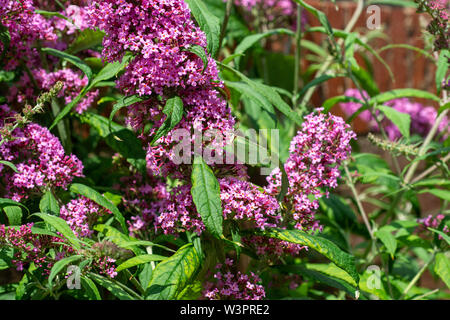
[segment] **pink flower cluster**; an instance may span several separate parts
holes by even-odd
[[[62,242],[60,238],[48,236],[49,235],[37,235],[32,233],[33,222],[19,227],[7,227],[4,225],[0,224],[0,247],[6,246],[14,249],[15,251],[12,262],[16,267],[18,271],[22,271],[27,263],[34,263],[37,268],[44,268],[46,273],[48,273],[53,265],[53,261],[49,258],[48,251],[51,248],[56,248],[58,242]],[[72,251],[70,247],[65,247],[63,253]]]
[[[263,192],[256,186],[247,181],[241,180],[235,177],[227,177],[219,180],[220,188],[220,195],[222,202],[224,219],[229,219],[251,221],[255,227],[263,230],[267,227],[276,227],[279,223],[281,219],[279,212],[279,205],[277,199]]]
[[[110,214],[111,212],[105,208],[101,207],[93,201],[83,196],[79,197],[79,198],[72,200],[68,203],[60,208],[60,217],[65,220],[74,232],[76,236],[81,237],[90,237],[93,233],[90,227],[97,219],[99,217],[105,214]]]
[[[103,56],[110,62],[121,60],[126,52],[131,52],[134,56],[117,83],[118,88],[128,95],[136,94],[149,97],[145,102],[133,105],[128,108],[128,122],[139,134],[147,149],[147,162],[152,174],[165,176],[177,169],[171,164],[173,144],[178,142],[170,133],[165,137],[159,139],[159,146],[151,147],[149,143],[156,132],[166,118],[162,111],[166,100],[175,96],[182,97],[185,114],[175,129],[181,128],[203,132],[209,129],[224,133],[230,131],[234,125],[234,119],[225,100],[217,94],[216,87],[223,85],[219,82],[217,66],[210,56],[205,69],[201,58],[189,51],[192,46],[199,46],[206,52],[206,36],[194,23],[191,19],[189,8],[183,0],[169,0],[165,1],[143,0],[137,5],[134,1],[116,0],[94,1],[88,9],[93,27],[97,27],[105,31]],[[153,122],[153,127],[144,133],[145,124]],[[157,95],[161,95],[162,101],[158,99]]]
[[[214,274],[215,282],[207,282],[204,287],[203,296],[208,299],[213,300],[262,300],[265,296],[265,292],[264,287],[260,284],[261,280],[255,273],[250,272],[250,275],[244,274],[239,271],[235,273],[230,272],[230,269],[233,265],[233,260],[227,258],[224,264],[219,264],[216,266],[217,272]]]
[[[78,30],[84,30],[89,28],[89,17],[86,11],[85,7],[71,4],[66,7],[66,9],[62,11],[62,15],[69,19],[69,21],[55,16],[54,24],[56,29],[64,32],[69,35],[74,34]]]
[[[307,250],[308,247],[281,240],[274,238],[270,238],[263,236],[253,236],[242,238],[242,242],[250,247],[255,249],[256,254],[259,256],[263,256],[267,257],[271,260],[275,260],[281,256],[286,255],[297,256],[301,250]]]
[[[95,264],[98,269],[100,274],[104,274],[110,278],[114,278],[116,277],[118,273],[117,273],[115,264],[116,260],[110,257],[106,256],[105,256],[96,261]]]
[[[268,10],[272,10],[284,15],[289,16],[295,15],[296,7],[295,3],[290,0],[235,0],[235,4],[243,7],[250,11],[255,7],[259,10],[265,11]]]
[[[13,84],[7,94],[7,98],[10,105],[14,103],[22,104],[28,100],[31,104],[41,91],[47,90],[58,81],[62,81],[64,85],[58,97],[64,97],[64,103],[67,104],[73,100],[87,83],[88,79],[79,70],[75,71],[69,68],[57,69],[60,59],[49,55],[45,64],[37,48],[42,47],[51,47],[60,50],[65,50],[78,30],[83,30],[88,27],[88,23],[86,10],[82,6],[70,5],[61,13],[73,22],[57,17],[46,18],[35,12],[36,8],[31,0],[0,0],[0,21],[8,30],[11,36],[11,42],[6,53],[6,70],[12,70],[21,71],[17,82]],[[98,89],[86,94],[74,110],[80,114],[93,104],[95,98],[98,94]],[[44,10],[56,11],[60,8],[49,9],[53,6],[45,1],[35,1],[35,5]],[[17,68],[23,63],[29,68],[29,73]],[[3,44],[0,42],[0,52],[3,52]]]
[[[57,39],[54,29],[50,22],[40,15],[35,13],[35,8],[32,0],[0,0],[0,23],[7,28],[11,37],[10,43],[6,57],[6,70],[12,70],[18,67],[20,61],[24,61],[29,67],[39,64],[39,54],[34,45],[37,40],[42,41],[53,41]],[[1,53],[4,49],[2,43],[0,43]]]
[[[419,219],[416,221],[420,224],[418,228],[418,232],[422,232],[427,231],[427,227],[428,228],[438,229],[445,217],[443,214],[438,214],[437,216],[433,217],[432,215],[428,215],[427,217]],[[441,231],[447,234],[449,234],[450,232],[450,228],[446,225],[444,225],[442,230]],[[443,239],[442,235],[438,235],[439,239]]]
[[[429,131],[435,122],[437,115],[436,109],[430,106],[425,106],[419,103],[413,102],[406,98],[397,98],[383,104],[389,106],[398,111],[407,114],[411,115],[411,133],[425,136]],[[394,140],[400,138],[401,134],[397,127],[390,121],[386,119],[383,124],[389,139]],[[368,123],[370,129],[373,130],[379,131],[379,127],[369,111],[365,110],[358,115],[362,120]],[[356,102],[347,102],[340,104],[344,113],[348,116],[350,116],[359,109],[362,105]],[[446,117],[439,125],[438,132],[443,134],[445,138],[450,132],[449,126],[450,122]],[[352,97],[363,100],[363,97],[358,89],[347,89],[344,96]],[[368,94],[363,91],[365,98],[369,98]]]
[[[0,146],[0,158],[12,162],[16,165],[18,172],[14,172],[7,166],[0,164],[1,180],[5,187],[6,192],[3,196],[19,201],[27,197],[32,192],[41,192],[45,189],[56,187],[65,189],[72,181],[74,177],[81,177],[83,168],[81,161],[74,155],[67,156],[59,140],[46,128],[34,123],[29,123],[23,129],[18,128],[13,131],[14,140],[5,143]],[[15,113],[9,109],[5,104],[0,107],[0,128],[11,117],[13,117]]]
[[[75,71],[68,68],[61,69],[53,72],[48,72],[43,68],[32,69],[33,82],[27,73],[23,74],[19,81],[11,87],[8,96],[8,102],[14,102],[23,103],[29,100],[33,101],[36,97],[33,81],[41,90],[49,90],[59,81],[63,82],[63,87],[57,96],[60,98],[64,98],[64,103],[69,104],[80,92],[88,83],[88,78],[79,71]],[[94,102],[100,90],[93,90],[88,92],[80,102],[76,106],[74,110],[80,114],[90,107]]]
[[[301,129],[293,139],[290,146],[290,155],[284,166],[289,184],[288,190],[284,200],[291,206],[290,210],[296,228],[302,230],[320,230],[319,222],[315,220],[315,211],[319,206],[318,199],[324,195],[328,195],[328,188],[337,188],[337,180],[340,176],[339,165],[347,159],[351,152],[350,140],[356,138],[355,133],[350,130],[350,126],[344,122],[342,118],[330,114],[326,115],[322,113],[316,114],[312,113],[306,116]],[[281,173],[279,169],[275,169],[267,179],[269,184],[265,190],[276,193],[280,192],[281,178]]]
[[[137,207],[141,215],[132,217],[129,229],[132,234],[144,230],[153,222],[156,230],[160,229],[166,234],[175,234],[185,231],[193,231],[200,235],[205,228],[200,215],[197,211],[192,199],[190,185],[180,185],[169,189],[162,181],[155,182],[153,187],[146,183],[142,183],[142,177],[138,175],[132,179],[139,184],[126,193],[125,200],[126,207]],[[219,179],[224,220],[239,220],[251,222],[257,228],[263,230],[267,227],[276,227],[281,217],[278,212],[279,206],[275,198],[262,192],[254,185],[246,181],[231,177]]]

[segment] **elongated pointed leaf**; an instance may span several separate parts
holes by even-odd
[[[219,50],[220,25],[220,21],[216,16],[212,14],[202,0],[184,0],[188,5],[190,9],[192,14],[197,22],[201,30],[205,32],[207,40],[207,49],[211,56],[215,58],[218,48]]]
[[[275,89],[269,86],[257,82],[250,79],[240,72],[234,69],[227,65],[218,62],[219,66],[232,72],[242,79],[246,83],[254,90],[267,99],[277,109],[281,112],[287,117],[301,127],[303,121],[301,117],[291,109],[291,108],[281,97]]]
[[[116,270],[118,272],[138,265],[143,264],[154,261],[162,261],[166,259],[167,259],[167,257],[155,254],[149,254],[145,255],[142,255],[131,258],[119,265]]]
[[[81,276],[81,283],[83,288],[87,293],[89,297],[93,300],[102,300],[101,296],[95,284],[90,278],[83,276]]]
[[[179,249],[175,254],[157,265],[153,272],[147,293],[146,299],[155,300],[169,300],[173,299],[186,287],[196,274],[200,266],[201,259],[195,248],[192,244],[187,244]]]
[[[295,33],[291,30],[283,28],[278,28],[280,29],[275,29],[266,31],[261,33],[255,34],[250,35],[244,38],[235,49],[234,54],[241,55],[250,48],[257,43],[263,39],[270,36],[278,34],[286,34],[291,36],[295,36]],[[240,66],[240,56],[237,56],[236,62],[236,66]]]
[[[74,256],[70,256],[60,260],[55,263],[52,268],[48,279],[49,284],[52,285],[53,281],[54,278],[68,265],[84,257],[81,255],[76,255]]]
[[[109,291],[116,297],[120,300],[132,300],[141,299],[141,297],[130,289],[125,289],[126,287],[118,282],[115,281],[91,272],[88,277],[92,279],[100,285],[105,288]]]
[[[446,255],[445,253],[437,253],[436,256],[435,261],[435,265],[434,270],[438,276],[442,279],[449,289],[450,287],[450,260]]]
[[[304,232],[297,230],[285,230],[277,228],[270,228],[264,233],[270,237],[290,242],[308,246],[329,259],[339,267],[347,272],[358,284],[359,280],[359,276],[355,266],[355,258],[351,255],[343,251],[336,245],[332,242],[322,237],[310,235]]]
[[[208,64],[208,57],[206,53],[205,54],[205,49],[201,46],[197,45],[193,44],[195,45],[192,45],[188,48],[183,51],[185,51],[193,53],[199,57],[202,60],[203,64],[203,71],[207,68]]]
[[[88,124],[97,131],[100,136],[105,139],[107,144],[114,150],[121,154],[130,164],[137,168],[142,172],[145,172],[145,168],[146,164],[145,159],[145,151],[143,150],[142,143],[132,131],[114,122],[111,122],[106,118],[100,115],[88,112],[84,112],[80,117],[81,122]],[[110,126],[111,130],[108,127]]]
[[[70,227],[69,226],[66,221],[61,218],[51,215],[44,213],[37,213],[33,214],[39,217],[47,223],[53,227],[65,237],[72,245],[75,249],[80,250],[81,248],[79,240],[77,238]]]
[[[21,225],[22,214],[22,210],[21,207],[17,206],[7,206],[3,208],[3,209],[8,218],[9,224],[12,225]]]
[[[3,208],[7,206],[19,206],[25,209],[29,212],[28,208],[24,205],[23,204],[7,198],[0,198],[0,208]]]
[[[200,214],[207,230],[217,237],[221,237],[223,234],[223,215],[220,196],[220,186],[210,167],[206,164],[202,157],[196,156],[194,160],[191,178],[192,185],[191,192],[195,206]]]
[[[448,71],[449,67],[450,51],[446,49],[442,49],[440,53],[437,64],[437,69],[435,77],[436,89],[437,87],[437,93],[440,94],[442,87],[442,83]]]
[[[51,129],[54,127],[73,109],[90,90],[104,81],[116,76],[120,72],[124,69],[132,57],[131,55],[125,55],[120,62],[118,61],[108,64],[102,69],[99,72],[86,87],[84,87],[78,95],[68,104],[61,111],[55,118],[49,129]]]
[[[8,161],[0,160],[0,164],[6,165],[6,166],[10,167],[13,171],[17,173],[18,171],[17,167],[12,163]]]
[[[160,138],[166,135],[181,121],[183,114],[184,109],[183,108],[183,102],[180,97],[176,96],[175,97],[168,99],[164,108],[163,113],[167,116],[161,127],[159,127],[151,143],[152,145]]]
[[[390,91],[384,92],[371,98],[369,102],[372,104],[373,103],[380,105],[386,102],[394,99],[406,97],[411,98],[420,98],[429,99],[435,101],[440,101],[439,97],[433,94],[426,91],[415,89],[405,88],[407,89],[395,89]]]
[[[52,193],[51,191],[47,191],[43,196],[39,204],[39,207],[42,213],[47,213],[55,215],[59,215],[60,209],[59,205],[56,199]]]
[[[90,67],[83,61],[79,58],[70,54],[51,48],[42,48],[42,51],[46,53],[50,54],[65,60],[71,63],[80,69],[87,77],[90,82],[92,79],[92,71]]]
[[[109,126],[109,130],[111,131],[111,126],[114,115],[121,109],[125,107],[129,106],[135,103],[141,102],[145,99],[137,95],[134,95],[130,96],[125,96],[118,100],[116,104],[114,105],[112,110],[110,114],[108,126]]]
[[[430,193],[437,197],[447,201],[450,201],[450,192],[449,190],[437,189],[427,189],[419,191],[420,194],[425,193]]]

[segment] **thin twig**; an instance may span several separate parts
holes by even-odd
[[[347,164],[344,164],[344,169],[348,179],[349,185],[354,197],[364,222],[372,240],[374,240],[373,230],[372,229],[366,213],[364,209],[360,200],[360,198],[357,192],[348,169]]]
[[[432,256],[423,266],[410,282],[403,292],[401,298],[400,296],[400,300],[403,300],[411,288],[415,285],[427,268],[432,262],[434,259],[436,254],[436,250],[434,250],[432,254]]]

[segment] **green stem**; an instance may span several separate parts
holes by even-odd
[[[366,213],[364,209],[359,196],[357,192],[348,169],[347,164],[344,164],[344,169],[348,179],[349,185],[354,197],[357,204],[358,210],[359,210],[368,231],[370,235],[370,237],[373,241],[375,239],[374,236],[373,231],[371,227]]]
[[[299,82],[301,65],[301,40],[302,36],[301,25],[301,21],[302,7],[297,3],[297,22],[296,20],[297,25],[295,41],[295,53],[294,78],[292,104],[295,111],[298,99],[299,86]]]
[[[435,257],[436,253],[437,249],[433,250],[432,256],[423,266],[410,282],[406,288],[404,290],[401,297],[400,296],[400,300],[403,300],[411,288],[415,285],[427,268],[433,261]]]

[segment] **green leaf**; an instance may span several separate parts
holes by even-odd
[[[85,185],[76,183],[70,186],[70,191],[84,196],[92,200],[99,205],[111,211],[116,219],[120,224],[124,233],[128,232],[126,225],[125,220],[122,214],[118,209],[111,201],[107,199],[95,190]]]
[[[368,96],[373,96],[377,95],[381,92],[380,91],[376,83],[373,78],[369,73],[368,71],[361,67],[357,67],[353,65],[351,69],[352,74],[354,75],[356,79],[364,90],[370,95]]]
[[[269,101],[262,95],[256,91],[251,88],[247,83],[241,82],[237,82],[227,81],[225,80],[224,82],[227,87],[237,90],[237,91],[242,93],[242,95],[253,100],[254,101],[264,109],[270,113],[270,114],[274,114],[275,112],[273,107],[270,101]]]
[[[196,274],[201,264],[201,260],[194,246],[190,243],[189,243],[179,249],[174,255],[158,264],[153,271],[152,278],[148,287],[146,299],[153,300],[170,300],[175,298],[190,282]]]
[[[437,64],[437,69],[435,77],[436,89],[437,87],[437,93],[440,94],[442,87],[442,83],[448,71],[449,66],[450,52],[448,49],[442,49],[440,53]]]
[[[347,272],[355,281],[357,284],[359,281],[359,276],[355,264],[355,257],[341,250],[339,247],[329,240],[318,236],[314,236],[298,230],[287,230],[276,228],[271,228],[266,231],[266,235],[270,237],[302,245],[308,246],[329,259],[339,267]]]
[[[356,298],[358,290],[354,281],[350,276],[341,269],[332,264],[327,265],[325,264],[298,264],[294,265],[286,265],[276,267],[282,271],[293,273],[298,273],[314,280],[334,288],[347,292],[351,297]],[[351,282],[346,281],[350,278]],[[341,272],[337,271],[340,270]]]
[[[395,237],[388,228],[386,230],[386,226],[376,231],[374,234],[378,239],[380,239],[386,248],[387,251],[390,255],[393,260],[397,246],[397,241]]]
[[[449,236],[445,233],[441,231],[431,228],[427,228],[433,232],[437,233],[438,234],[446,241],[449,246],[450,244],[450,236]]]
[[[48,282],[51,287],[54,278],[68,265],[84,257],[81,255],[73,255],[75,256],[70,256],[60,260],[55,263],[52,268],[49,276],[48,281]]]
[[[82,286],[85,290],[89,297],[94,300],[102,300],[101,296],[95,284],[90,278],[83,276],[81,276],[81,282]]]
[[[146,164],[145,159],[145,151],[143,150],[142,143],[132,131],[116,123],[110,121],[106,118],[100,115],[89,112],[85,112],[80,116],[80,120],[84,123],[87,123],[96,130],[101,137],[105,139],[107,144],[114,150],[121,154],[132,165],[137,168],[142,172],[145,172],[145,168]],[[111,131],[109,128],[111,125]]]
[[[394,123],[394,124],[399,130],[402,135],[408,139],[409,139],[410,135],[410,131],[411,117],[409,114],[403,113],[398,111],[393,108],[387,106],[381,105],[380,105],[376,108],[383,112],[386,117]]]
[[[120,247],[125,248],[131,248],[135,246],[147,246],[145,247],[152,246],[157,247],[171,252],[175,252],[174,250],[162,245],[148,241],[142,240],[133,240],[131,241],[121,242],[120,245]]]
[[[130,289],[125,289],[126,287],[118,282],[115,281],[91,272],[90,271],[89,276],[91,278],[100,285],[105,288],[120,300],[137,300],[135,299],[141,300],[142,298],[138,294],[134,292]]]
[[[50,17],[57,17],[66,20],[70,22],[70,19],[58,12],[54,12],[42,10],[35,10],[35,13],[43,16]]]
[[[0,164],[3,164],[9,167],[15,172],[17,173],[18,171],[17,167],[12,163],[8,161],[0,160]]]
[[[315,78],[304,86],[300,92],[298,93],[298,97],[302,97],[309,89],[313,87],[321,84],[331,79],[337,78],[339,76],[333,75],[328,75],[324,74],[326,75],[322,75],[319,77]]]
[[[391,100],[404,97],[413,98],[422,98],[431,100],[439,102],[440,98],[433,94],[426,91],[419,90],[417,89],[405,88],[403,89],[396,89],[382,93],[371,98],[369,102],[371,104],[376,104],[380,105]]]
[[[28,208],[24,205],[20,203],[10,199],[6,198],[0,198],[0,208],[3,208],[9,206],[19,206],[25,209],[29,212]]]
[[[102,30],[93,30],[88,28],[80,32],[76,39],[72,42],[66,51],[67,53],[74,54],[84,50],[99,46],[101,45],[105,34]]]
[[[147,254],[145,255],[140,255],[129,259],[124,262],[118,266],[116,270],[117,272],[133,267],[137,265],[144,264],[153,261],[161,261],[167,259],[167,257],[155,254]]]
[[[105,80],[107,80],[115,76],[125,68],[132,56],[127,54],[123,57],[121,62],[117,61],[116,62],[107,64],[104,68],[103,67],[90,83],[84,88],[81,91],[69,104],[68,103],[55,118],[53,122],[49,128],[50,130],[58,124],[78,103],[92,88],[101,83]]]
[[[226,65],[219,62],[217,64],[221,67],[232,72],[238,76],[254,90],[267,99],[270,103],[287,117],[301,127],[303,121],[301,117],[295,112],[291,108],[281,97],[275,89],[269,86],[257,82],[250,79],[240,72]]]
[[[10,225],[21,225],[22,213],[22,209],[18,206],[7,206],[3,208],[3,209],[8,218],[9,224]]]
[[[441,189],[425,189],[418,192],[420,194],[424,193],[428,193],[432,194],[437,197],[447,201],[450,201],[450,191]]]
[[[330,111],[330,110],[335,104],[343,102],[355,102],[361,104],[361,105],[364,104],[364,101],[358,99],[353,97],[350,97],[342,95],[340,96],[338,96],[327,99],[323,104],[324,112],[326,113]]]
[[[338,267],[334,264],[333,263],[325,264],[317,264],[307,263],[306,265],[308,269],[317,271],[341,280],[345,281],[355,287],[357,287],[357,284],[353,278],[349,276],[349,274]]]
[[[145,99],[137,95],[133,95],[131,96],[124,96],[120,99],[119,99],[115,105],[114,105],[109,117],[109,128],[111,132],[111,124],[114,116],[118,111],[124,107],[126,107],[136,103],[144,101]]]
[[[223,215],[220,194],[220,187],[216,177],[211,169],[200,156],[195,156],[193,166],[191,177],[192,186],[191,191],[194,203],[198,211],[207,230],[217,237],[223,237]]]
[[[87,91],[88,91],[97,84],[103,81],[108,80],[114,77],[126,67],[131,59],[133,58],[133,56],[129,54],[125,54],[121,61],[117,61],[112,63],[108,63],[105,67],[102,68],[92,81],[92,83],[88,86]]]
[[[184,109],[183,108],[183,102],[180,97],[176,96],[175,97],[168,99],[164,108],[163,113],[167,116],[162,125],[158,129],[153,138],[151,143],[152,145],[160,138],[166,135],[181,121],[183,114]]]
[[[197,22],[201,30],[205,32],[207,40],[207,49],[211,56],[215,57],[220,45],[219,43],[220,31],[220,20],[210,12],[208,8],[202,0],[184,0],[188,5],[190,9],[192,14]]]
[[[436,254],[434,270],[438,276],[442,279],[449,289],[450,287],[450,260],[446,255],[445,253],[438,253]]]
[[[104,234],[106,237],[106,239],[112,242],[118,246],[122,248],[128,249],[132,250],[135,255],[139,255],[144,253],[143,249],[136,247],[140,244],[132,245],[130,239],[128,235],[121,232],[115,228],[109,225],[103,224],[98,224],[94,226],[94,230]]]
[[[280,29],[275,29],[266,31],[261,33],[255,34],[250,35],[244,38],[235,49],[234,54],[241,55],[250,48],[264,38],[274,35],[281,34],[287,34],[291,36],[295,36],[295,33],[291,30],[283,28],[278,28]],[[236,60],[236,66],[239,67],[240,63],[240,56],[238,56]]]
[[[42,48],[41,50],[46,53],[53,55],[67,61],[71,63],[80,69],[87,77],[90,82],[92,79],[92,71],[91,69],[84,61],[77,57],[72,55],[65,52],[60,51],[56,49],[50,48]]]
[[[332,39],[334,39],[333,30],[325,14],[308,4],[301,0],[293,0],[297,3],[303,7],[309,12],[317,18],[324,28],[326,32],[330,37]]]
[[[40,211],[44,213],[47,213],[55,215],[59,215],[60,209],[59,205],[56,199],[50,190],[48,190],[43,196],[39,204]]]
[[[59,232],[72,244],[75,249],[80,250],[81,248],[79,240],[77,238],[70,227],[69,226],[66,221],[61,218],[51,215],[44,213],[37,213],[33,214],[39,217],[47,223],[53,227]]]
[[[203,71],[207,68],[208,64],[208,58],[207,54],[202,46],[194,44],[192,46],[191,44],[188,48],[183,50],[184,51],[190,52],[196,55],[202,60],[203,64]]]

